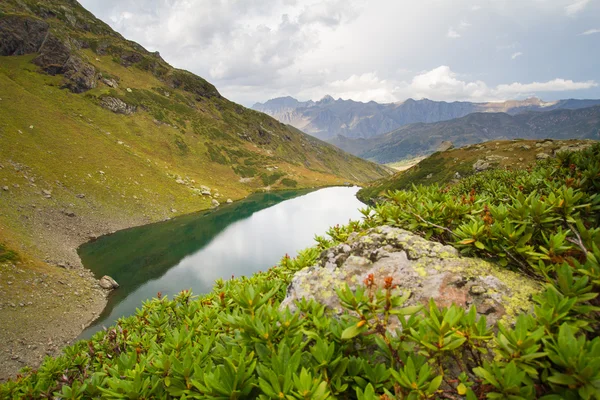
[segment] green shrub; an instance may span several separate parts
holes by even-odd
[[[266,173],[262,173],[261,172],[260,177],[264,185],[267,186],[271,185],[278,181],[281,177],[285,175],[286,174],[281,172],[277,171],[270,174]]]
[[[255,168],[242,165],[238,165],[233,167],[234,172],[238,175],[244,178],[254,177],[258,172]]]
[[[389,192],[387,201],[362,211],[365,221],[329,228],[328,237],[316,237],[317,245],[299,253],[295,259],[284,257],[277,267],[251,276],[216,282],[211,293],[195,299],[187,290],[170,300],[160,296],[144,304],[134,316],[120,319],[115,326],[66,348],[62,357],[47,358],[38,370],[25,369],[20,377],[0,386],[0,398],[125,398],[294,399],[533,399],[600,399],[600,353],[598,291],[600,284],[600,144],[588,151],[559,157],[559,164],[542,164],[529,173],[494,171],[469,178],[450,188],[417,187],[401,192]],[[532,315],[520,315],[512,326],[499,323],[488,328],[485,316],[478,318],[474,308],[466,310],[455,305],[441,309],[432,300],[427,306],[405,307],[409,293],[396,294],[391,279],[383,289],[376,289],[369,278],[352,292],[348,287],[336,289],[346,313],[339,318],[331,317],[321,304],[306,300],[297,304],[298,312],[278,309],[294,272],[314,264],[322,251],[347,239],[352,234],[383,223],[399,226],[458,248],[464,253],[481,256],[545,281],[546,289],[534,298],[535,309]],[[398,316],[401,328],[392,334],[387,331],[389,317]]]
[[[294,180],[288,178],[284,178],[281,180],[281,184],[287,187],[292,187],[292,188],[297,186],[298,182]]]
[[[13,261],[17,261],[19,258],[17,253],[7,248],[4,244],[0,243],[0,262]]]
[[[219,147],[212,144],[206,141],[205,145],[207,149],[208,156],[211,161],[219,163],[224,165],[229,164],[229,160],[227,158],[221,151]]]

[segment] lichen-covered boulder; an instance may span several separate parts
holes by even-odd
[[[385,277],[392,277],[398,293],[409,291],[411,296],[405,305],[427,304],[431,298],[440,306],[449,306],[453,303],[463,307],[476,306],[478,314],[487,316],[488,325],[501,319],[512,320],[519,313],[533,311],[532,295],[541,290],[541,285],[529,278],[480,259],[462,257],[455,248],[426,240],[410,232],[388,226],[381,226],[359,234],[353,233],[347,242],[324,251],[315,265],[297,272],[293,278],[281,307],[295,308],[295,302],[301,298],[314,299],[339,315],[342,311],[336,289],[348,285],[353,290],[372,273],[376,284],[383,289]]]

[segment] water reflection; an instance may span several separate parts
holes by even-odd
[[[81,247],[80,255],[85,266],[93,270],[97,276],[110,275],[121,285],[111,296],[106,310],[96,323],[87,329],[80,337],[87,338],[103,326],[108,326],[122,316],[131,315],[144,300],[155,296],[158,291],[171,296],[184,289],[191,289],[196,294],[209,292],[215,279],[250,274],[274,266],[285,253],[293,255],[299,250],[311,245],[315,234],[323,234],[331,225],[347,223],[349,219],[358,219],[362,216],[357,210],[364,206],[355,197],[358,188],[335,187],[323,189],[309,193],[305,191],[283,192],[254,195],[245,200],[212,212],[187,216],[163,223],[149,225],[120,232]]]

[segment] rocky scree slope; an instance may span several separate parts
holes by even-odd
[[[600,100],[578,100],[572,99],[547,102],[534,98],[519,101],[515,100],[485,103],[432,101],[428,99],[417,100],[409,99],[402,102],[382,104],[371,101],[367,103],[340,99],[335,100],[330,96],[325,96],[322,100],[301,102],[291,97],[276,98],[263,103],[256,103],[252,108],[272,116],[282,122],[290,124],[303,131],[319,138],[330,141],[339,136],[354,139],[367,139],[390,132],[406,125],[421,123],[432,123],[460,118],[473,113],[504,113],[514,115],[527,111],[550,111],[558,109],[575,109],[600,105]]]
[[[388,174],[385,169],[345,153],[332,146],[294,130],[261,113],[249,110],[222,97],[213,85],[187,71],[173,68],[159,56],[124,38],[72,0],[43,1],[7,0],[0,2],[0,244],[10,256],[0,260],[0,318],[2,350],[0,354],[0,379],[4,379],[24,365],[36,365],[46,353],[52,354],[69,341],[103,309],[104,295],[88,272],[81,268],[75,249],[83,242],[113,231],[219,205],[229,199],[239,199],[255,191],[365,182]]]

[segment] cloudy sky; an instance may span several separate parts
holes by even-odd
[[[317,100],[326,95],[362,101],[395,102],[411,97],[416,99],[488,101],[537,96],[545,100],[564,98],[600,98],[600,0],[305,0],[79,0],[83,5],[127,38],[138,42],[151,51],[159,51],[164,59],[174,66],[192,71],[210,81],[229,99],[248,106],[274,97],[290,95],[301,100]]]

